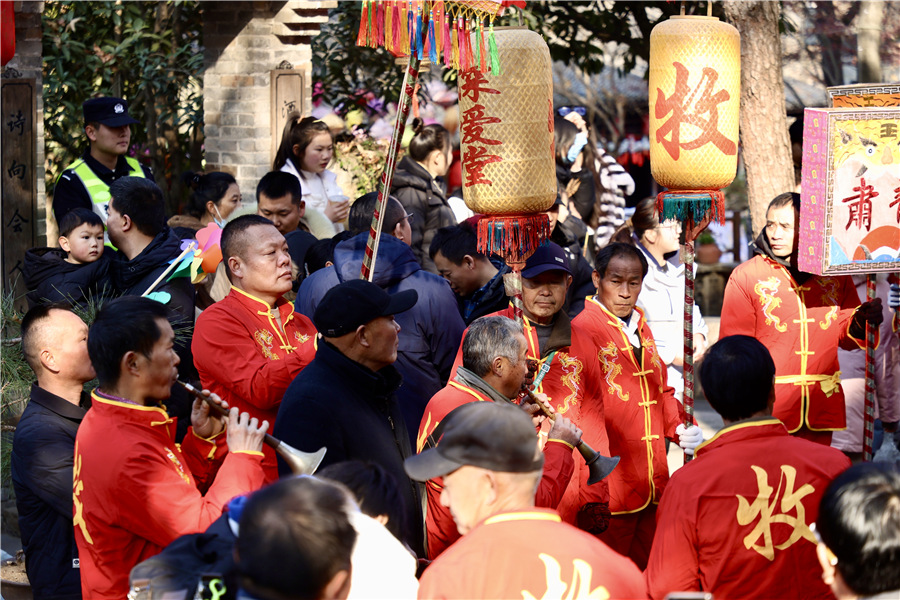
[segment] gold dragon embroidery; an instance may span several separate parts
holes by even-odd
[[[839,305],[837,287],[837,282],[831,278],[824,278],[822,281],[822,287],[824,288],[823,301],[831,305],[830,309],[823,321],[818,323],[822,330],[826,330],[830,327],[831,323],[837,319]]]
[[[561,380],[564,386],[571,392],[557,409],[558,413],[562,414],[566,413],[569,409],[577,403],[577,391],[580,380],[580,374],[583,369],[581,361],[564,353],[559,352],[559,362],[565,373]],[[570,367],[573,367],[570,371]]]
[[[273,351],[272,344],[274,336],[270,331],[259,329],[254,334],[254,338],[261,348],[263,355],[270,360],[278,360],[281,358]]]
[[[760,303],[763,309],[763,313],[766,317],[766,325],[774,325],[775,329],[780,332],[785,332],[787,328],[786,324],[782,323],[779,318],[771,313],[775,308],[779,307],[782,301],[781,298],[776,298],[780,282],[777,277],[774,276],[764,281],[760,280],[754,287],[754,291],[759,297]]]
[[[164,448],[166,456],[173,464],[175,466],[178,473],[185,482],[189,484],[192,483],[188,475],[187,475],[183,466],[177,457],[172,450],[168,448]]]
[[[298,343],[301,344],[305,343],[309,340],[311,336],[307,334],[301,334],[298,332],[294,332],[295,337]]]
[[[615,379],[621,372],[622,366],[615,362],[618,352],[615,343],[611,341],[598,352],[598,358],[608,386],[608,393],[617,395],[622,401],[627,402],[629,399],[629,393],[625,392],[619,384],[615,383]]]
[[[654,340],[645,336],[642,340],[642,344],[649,355],[651,364],[655,367],[656,371],[659,372],[663,370],[662,362],[659,357],[657,349]],[[660,378],[660,383],[658,387],[660,394],[664,391],[662,384],[662,380]]]

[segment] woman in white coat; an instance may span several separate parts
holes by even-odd
[[[675,388],[676,396],[681,400],[683,395],[684,325],[684,266],[668,259],[677,260],[681,224],[674,219],[659,223],[655,198],[649,197],[639,202],[632,217],[617,231],[612,240],[632,244],[641,250],[647,259],[649,266],[637,304],[643,310],[654,337],[660,357],[667,365],[668,384]],[[694,348],[694,361],[698,360],[707,347],[708,328],[698,307],[695,303],[693,314]]]

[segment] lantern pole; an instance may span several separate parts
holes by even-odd
[[[411,101],[418,78],[418,72],[421,59],[413,52],[409,58],[401,89],[401,94],[398,104],[398,113],[387,155],[385,166],[378,187],[378,199],[371,224],[361,271],[361,278],[372,282],[374,274],[374,266],[377,255],[383,224],[398,152],[411,106]]]
[[[686,239],[683,247],[682,260],[684,267],[684,277],[685,285],[684,298],[685,302],[684,311],[684,323],[683,334],[684,338],[683,369],[684,386],[683,391],[683,402],[686,426],[694,425],[694,382],[693,359],[694,350],[693,321],[694,293],[695,280],[694,275],[694,249],[692,240]],[[685,463],[693,459],[693,455],[685,453],[684,458]]]
[[[864,430],[863,449],[863,461],[871,461],[873,456],[874,422],[874,413],[875,403],[874,399],[875,375],[874,353],[875,345],[875,326],[866,320],[865,380]],[[866,275],[866,299],[870,302],[876,298],[876,276],[873,272]]]

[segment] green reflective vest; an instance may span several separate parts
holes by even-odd
[[[109,187],[103,180],[99,178],[83,159],[79,159],[65,170],[72,170],[82,182],[91,198],[93,205],[93,211],[99,215],[105,224],[108,216],[108,205],[110,198]],[[145,174],[140,164],[134,157],[124,157],[130,169],[129,176],[145,178]]]

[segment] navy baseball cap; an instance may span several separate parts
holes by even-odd
[[[521,274],[523,278],[529,279],[547,271],[554,270],[560,270],[570,275],[572,274],[569,265],[568,259],[563,249],[557,244],[553,242],[547,242],[546,244],[539,246],[527,260]]]
[[[87,100],[83,104],[83,115],[85,123],[95,122],[112,127],[117,127],[140,123],[128,114],[128,104],[124,99],[113,97],[100,97]]]
[[[313,322],[319,333],[326,337],[339,337],[355,331],[358,327],[383,316],[393,315],[408,310],[414,306],[418,298],[417,291],[412,289],[390,294],[379,286],[364,279],[355,279],[343,282],[329,290],[318,304],[313,316]]]

